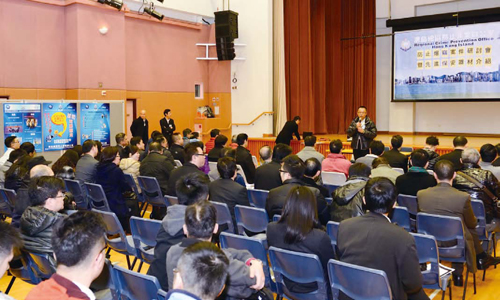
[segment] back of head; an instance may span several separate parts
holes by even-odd
[[[181,142],[182,141],[182,137],[180,133],[176,132],[172,135],[172,140],[174,144],[177,144]]]
[[[287,244],[291,244],[303,241],[308,233],[314,228],[319,226],[317,211],[316,199],[313,193],[309,188],[302,186],[298,186],[291,189],[287,197],[279,223],[285,223],[287,227],[285,235],[285,241]]]
[[[342,150],[343,146],[342,141],[338,140],[340,139],[333,140],[335,141],[330,142],[329,146],[330,152],[336,154],[340,154]]]
[[[115,140],[117,144],[119,144],[124,140],[126,135],[124,134],[126,133],[119,133],[115,135]]]
[[[232,135],[231,140],[232,143],[237,143],[237,135]]]
[[[307,136],[304,140],[305,146],[308,146],[313,147],[316,143],[317,138],[313,135],[314,136]]]
[[[428,145],[433,146],[438,146],[439,144],[439,139],[437,137],[433,136],[429,136],[429,138],[428,136],[425,143]]]
[[[190,205],[202,201],[207,200],[209,192],[208,186],[211,181],[206,176],[199,173],[191,173],[179,179],[176,183],[176,193],[178,198],[179,204]]]
[[[236,172],[237,167],[235,159],[230,157],[223,157],[219,159],[217,163],[217,169],[219,173],[221,178],[226,179],[232,179]]]
[[[369,146],[370,149],[370,153],[375,155],[379,156],[384,152],[385,148],[384,144],[381,141],[375,140],[371,142]]]
[[[317,173],[317,172],[321,170],[321,164],[317,158],[312,157],[312,158],[307,159],[304,163],[305,163],[305,170],[304,175],[308,177],[314,177]]]
[[[467,145],[468,141],[466,137],[462,136],[456,136],[453,140],[453,146],[456,147],[465,147]]]
[[[383,214],[391,212],[396,201],[398,193],[395,186],[392,181],[384,177],[376,177],[370,179],[367,183],[365,187],[365,200],[367,209],[372,212]]]
[[[303,177],[305,170],[305,165],[303,161],[296,155],[289,155],[282,160],[283,168],[284,170],[290,174],[292,178],[296,179],[300,179]]]
[[[228,139],[225,135],[218,135],[215,139],[214,143],[215,147],[225,147],[223,146],[227,143]]]
[[[412,166],[416,167],[420,167],[424,168],[426,165],[429,159],[429,155],[428,154],[425,150],[421,149],[417,149],[412,152],[410,157],[412,165]]]
[[[102,150],[100,162],[104,164],[113,162],[117,155],[119,151],[118,152],[118,147],[109,146],[111,147],[107,147]]]
[[[294,122],[299,121],[301,121],[301,117],[299,116],[295,116],[293,119]]]
[[[166,140],[166,138],[162,135],[161,134],[156,136],[155,136],[153,140],[153,142],[155,142],[161,144],[165,142]]]
[[[186,128],[182,131],[183,137],[186,137],[187,139],[188,135],[193,131],[191,129],[187,128]]]
[[[134,136],[136,137],[132,137],[132,139],[130,141],[130,145],[135,146],[137,146],[142,141],[142,137],[138,136]]]
[[[81,157],[83,153],[82,146],[80,145],[76,145],[71,149],[76,152],[77,152],[79,157]],[[102,149],[102,143],[101,145],[99,141],[96,141],[96,145],[97,143],[98,147],[101,147]]]
[[[474,148],[468,148],[464,149],[461,155],[461,158],[463,163],[478,164],[480,157],[480,155],[478,151]]]
[[[267,145],[260,147],[259,152],[260,158],[264,161],[271,159],[271,158],[273,154],[271,147]]]
[[[185,159],[188,163],[189,162],[193,161],[193,157],[198,154],[198,148],[201,146],[197,143],[190,143],[185,147],[184,152],[185,150]]]
[[[104,250],[105,244],[104,237],[105,229],[105,225],[102,219],[97,213],[90,211],[79,211],[59,221],[53,229],[52,240],[52,248],[57,259],[57,264],[69,267],[88,267],[88,259],[92,258],[95,248]]]
[[[149,144],[149,151],[154,152],[161,152],[163,149],[160,143],[155,142],[151,142],[153,143]]]
[[[30,198],[31,206],[43,206],[48,198],[53,198],[57,197],[58,193],[65,191],[65,185],[62,179],[50,176],[42,176],[31,181],[29,186],[28,193]]]
[[[157,135],[161,135],[161,132],[156,130],[155,130],[151,133],[151,137],[150,135],[151,139],[155,140],[154,139]]]
[[[10,148],[13,141],[14,143],[14,140],[18,137],[14,136],[10,136],[6,138],[5,138],[4,142],[5,146],[9,148],[9,146]]]
[[[374,159],[372,163],[372,168],[376,168],[381,165],[389,165],[389,163],[386,158],[382,157],[377,157],[379,158]]]
[[[397,149],[401,148],[401,147],[403,143],[403,137],[400,135],[394,135],[391,139],[391,145],[393,149]]]
[[[277,144],[276,144],[273,150],[273,161],[280,163],[284,158],[293,153],[291,146],[285,144],[279,143]]]
[[[220,153],[220,157],[228,157],[235,158],[236,154],[236,150],[229,147],[226,147],[222,149]]]
[[[27,154],[31,155],[32,154],[35,152],[35,146],[30,142],[25,142],[21,144],[20,149],[21,149],[27,152]]]
[[[434,168],[434,172],[439,180],[443,180],[448,181],[452,180],[455,173],[455,169],[454,165],[451,161],[443,159],[444,160],[440,160],[435,164]]]
[[[213,138],[217,137],[220,133],[220,130],[218,129],[212,129],[210,132],[210,136]]]
[[[129,146],[130,152],[130,154],[131,156],[137,153],[139,153],[139,148],[135,145],[131,145],[133,146]]]
[[[13,163],[19,158],[27,154],[27,152],[21,149],[15,149],[17,150],[13,150],[9,155],[8,161],[12,163]]]
[[[52,169],[46,165],[37,165],[31,169],[30,172],[30,179],[33,179],[44,176],[54,176],[54,173]]]
[[[238,145],[241,146],[248,140],[248,135],[244,133],[240,133],[239,135],[238,133],[236,140]]]
[[[350,166],[348,171],[349,177],[349,178],[356,177],[365,177],[365,178],[369,177],[371,173],[371,169],[366,165],[363,163],[355,163]]]
[[[69,165],[74,168],[76,165],[80,157],[77,152],[71,149],[67,150],[66,150],[62,157],[67,157],[70,163]]]
[[[480,148],[480,152],[481,160],[485,162],[493,162],[497,156],[497,151],[496,147],[491,144],[485,144]]]
[[[82,152],[85,154],[90,152],[95,145],[96,147],[96,145],[95,141],[89,139],[85,141],[82,146]]]
[[[186,248],[182,253],[177,265],[183,285],[183,289],[197,296],[202,299],[215,299],[223,289],[227,278],[228,273],[229,261],[224,252],[215,245],[210,242],[200,241]]]
[[[195,131],[196,132],[191,132],[190,137],[190,139],[199,139],[199,132]]]
[[[209,239],[212,237],[215,226],[217,219],[217,211],[214,205],[207,201],[201,201],[187,207],[185,213],[185,223],[188,233],[188,237],[203,239]]]
[[[21,248],[23,244],[18,230],[12,226],[12,225],[0,220],[0,262],[3,262],[5,258],[9,256],[12,252],[13,248]],[[6,270],[0,268],[0,272],[3,274]],[[4,264],[0,264],[0,267]],[[6,267],[7,269],[7,264]]]

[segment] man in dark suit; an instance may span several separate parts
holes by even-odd
[[[419,211],[426,213],[448,216],[460,217],[465,228],[464,232],[466,240],[467,256],[467,263],[470,271],[475,272],[477,263],[477,268],[482,270],[492,265],[496,265],[500,262],[500,258],[496,259],[488,255],[484,252],[476,230],[477,221],[471,206],[471,200],[469,194],[460,191],[452,187],[453,180],[456,176],[453,163],[447,160],[441,160],[436,163],[434,170],[434,176],[438,183],[438,185],[434,187],[419,191],[417,195],[418,199],[418,207]],[[456,270],[453,274],[453,280],[456,286],[463,286],[463,263],[452,263],[452,267]]]
[[[160,186],[163,195],[167,195],[168,191],[168,186],[169,180],[171,173],[174,169],[174,165],[162,154],[163,150],[159,143],[154,142],[149,145],[149,153],[143,161],[141,162],[139,171],[141,176],[147,176],[156,178]]]
[[[205,165],[205,156],[203,151],[197,143],[190,143],[185,148],[185,163],[180,167],[175,169],[171,172],[169,181],[168,186],[168,195],[176,196],[176,185],[179,180],[180,179],[188,174],[195,173],[205,176],[208,180],[208,176],[199,169]]]
[[[295,116],[292,121],[287,121],[284,126],[280,133],[278,135],[275,142],[276,144],[281,143],[288,145],[290,145],[290,142],[293,138],[294,133],[298,141],[299,139],[300,141],[300,135],[298,131],[298,126],[300,123],[301,119],[299,116]]]
[[[429,157],[427,151],[419,149],[412,152],[410,161],[411,161],[412,166],[407,173],[399,176],[396,180],[396,185],[399,193],[402,194],[416,196],[418,191],[426,189],[430,187],[436,186],[437,183],[434,177],[427,172],[428,162]]]
[[[352,138],[351,145],[353,152],[354,159],[365,156],[369,153],[369,145],[377,135],[377,129],[375,125],[367,115],[367,110],[365,106],[359,106],[357,113],[358,117],[354,118],[347,130],[348,137]]]
[[[233,220],[233,224],[236,224],[234,209],[235,205],[239,205],[250,206],[246,187],[239,184],[234,181],[236,177],[236,163],[234,159],[230,157],[224,157],[219,159],[217,165],[217,169],[220,175],[220,178],[210,183],[209,188],[210,200],[227,204]]]
[[[125,134],[126,133],[119,133],[115,135],[115,140],[119,149],[119,151],[120,159],[127,158],[129,158],[130,149],[128,147],[129,143],[128,139]]]
[[[383,271],[386,273],[394,299],[428,299],[422,287],[422,277],[414,238],[402,228],[392,224],[388,216],[392,211],[396,203],[397,193],[395,186],[388,178],[378,177],[369,180],[365,188],[365,203],[369,212],[365,215],[345,220],[340,223],[337,242],[337,254],[340,261]]]
[[[208,161],[211,162],[217,162],[218,160],[221,156],[221,152],[222,150],[225,146],[228,141],[228,138],[224,135],[221,134],[216,137],[214,141],[214,146],[208,153]]]
[[[133,121],[130,127],[130,131],[131,131],[133,137],[138,136],[140,136],[145,144],[147,143],[149,136],[149,123],[147,119],[146,118],[146,110],[141,110],[139,118]]]
[[[175,132],[176,128],[174,121],[171,117],[172,117],[172,113],[170,109],[165,109],[164,112],[164,116],[165,117],[160,120],[161,133],[164,135],[168,142],[168,146],[172,145],[172,134]]]
[[[463,151],[467,146],[468,141],[466,137],[462,136],[458,136],[453,139],[453,141],[454,151],[451,152],[443,155],[438,158],[438,160],[448,160],[452,162],[455,168],[455,171],[458,171],[462,169],[462,162],[460,161],[461,157]]]
[[[238,146],[236,149],[236,163],[240,165],[243,170],[248,184],[253,184],[255,176],[255,166],[253,162],[251,152],[246,148],[248,145],[248,134],[242,133],[237,136],[237,140]]]
[[[281,167],[281,162],[284,158],[293,153],[292,149],[289,145],[281,144],[276,144],[274,147],[272,157],[272,162],[262,165],[256,169],[255,173],[254,188],[264,190],[270,190],[283,185],[279,171]]]
[[[184,146],[183,139],[180,133],[174,133],[172,136],[172,143],[169,150],[175,160],[179,160],[183,165],[184,163],[184,153],[185,155],[183,144]]]
[[[308,186],[313,187],[318,189],[325,198],[331,197],[329,191],[326,187],[321,184],[318,184],[321,174],[321,164],[317,158],[311,157],[304,162],[305,166],[306,166],[304,175],[302,181]]]
[[[405,174],[408,170],[408,157],[400,152],[400,149],[403,143],[403,137],[400,135],[396,135],[391,138],[391,143],[392,149],[388,151],[385,151],[383,155],[381,156],[388,160],[390,166],[393,168],[402,168]]]

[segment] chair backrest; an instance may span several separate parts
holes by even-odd
[[[165,207],[165,203],[164,200],[163,195],[158,182],[155,177],[143,176],[138,176],[139,185],[143,193],[144,198],[146,202],[154,206]]]
[[[258,160],[257,160],[256,156],[252,155],[252,160],[254,164],[256,167],[259,166]]]
[[[355,265],[331,259],[328,261],[328,273],[330,281],[330,285],[332,290],[333,299],[338,299],[339,297],[340,291],[352,299],[367,300],[388,300],[393,299],[390,287],[386,273],[383,271]]]
[[[410,216],[407,208],[402,206],[398,206],[394,208],[394,209],[391,221],[395,224],[403,228],[410,233],[411,229]]]
[[[385,152],[390,151],[390,147],[389,146],[385,146],[384,149]]]
[[[138,187],[132,175],[127,173],[124,173],[125,179],[128,185],[132,188],[133,192],[137,195],[137,198],[138,202],[144,202],[144,198],[142,193],[139,193]]]
[[[25,250],[21,250],[20,255],[13,258],[12,262],[18,262],[21,264],[13,263],[10,264],[9,272],[15,277],[28,283],[35,285],[41,282],[43,280],[35,274],[34,270],[37,266],[32,266],[33,262],[29,257],[28,259],[29,254]]]
[[[237,173],[239,174],[243,177],[245,184],[246,185],[248,186],[249,184],[247,180],[244,172],[242,167],[240,166],[242,165],[237,164]]]
[[[269,247],[269,256],[276,283],[277,293],[282,296],[287,296],[293,299],[328,299],[327,284],[322,266],[317,255],[297,252],[282,249],[274,247]],[[284,282],[284,277],[295,282],[300,284],[316,282],[318,286],[317,290],[310,293],[295,293],[290,291],[286,286]]]
[[[259,208],[265,208],[266,204],[267,196],[268,198],[269,191],[265,190],[253,189],[249,189],[248,188],[247,193],[249,200],[251,206]]]
[[[215,207],[217,210],[217,224],[219,224],[219,229],[221,225],[227,225],[228,229],[227,230],[232,233],[234,233],[234,226],[230,212],[228,207],[226,203],[217,202],[213,201],[210,201]]]
[[[17,194],[15,190],[9,189],[1,188],[2,193],[10,203],[12,205],[14,205],[16,201],[17,197]]]
[[[65,184],[66,188],[67,191],[72,193],[75,199],[76,204],[78,208],[83,209],[88,209],[89,205],[89,204],[87,200],[87,193],[85,189],[82,186],[80,182],[76,180],[64,179]]]
[[[90,200],[90,206],[93,210],[94,209],[111,212],[105,193],[101,185],[97,184],[89,183],[85,183],[85,186],[88,193],[88,196]]]
[[[147,246],[151,247],[155,247],[157,242],[156,243],[156,238],[159,231],[162,225],[162,221],[158,220],[148,219],[132,216],[130,219],[130,228],[131,232],[134,242],[135,247],[140,250],[141,246],[141,243]]]
[[[342,186],[346,181],[346,177],[344,173],[334,172],[324,172],[320,173],[322,174],[323,183],[325,184],[338,186]]]
[[[182,162],[178,160],[174,160],[176,167],[180,167],[183,166]]]
[[[456,245],[444,247],[445,246],[439,247],[439,255],[442,260],[458,262],[465,261],[465,245],[463,224],[459,217],[443,216],[424,213],[417,213],[417,223],[418,233],[421,233],[434,236],[437,242],[445,242],[456,241]]]
[[[323,185],[328,189],[330,195],[339,187],[338,185],[326,184]]]
[[[328,205],[331,205],[333,201],[333,198],[331,197],[325,197],[325,201],[326,201]]]
[[[415,196],[409,195],[399,194],[397,200],[398,205],[401,206],[406,207],[411,215],[415,216],[418,212],[417,197]]]
[[[475,217],[476,215],[477,223],[476,230],[478,234],[480,240],[487,240],[488,238],[488,234],[486,228],[486,216],[484,204],[481,200],[471,200],[471,204]]]
[[[153,300],[159,299],[157,294],[161,288],[158,279],[154,276],[142,274],[132,271],[126,269],[119,266],[114,266],[114,270],[116,275],[117,281],[117,285],[122,299],[133,300],[137,299],[140,300],[144,299]]]
[[[337,243],[337,240],[339,224],[340,224],[339,222],[329,221],[327,224],[327,233],[331,240],[331,243],[334,250]]]
[[[210,161],[208,162],[210,171],[217,171],[217,162],[212,162]]]
[[[413,152],[413,147],[401,147],[400,152]]]
[[[16,202],[11,202],[5,192],[5,189],[1,188],[0,191],[0,215],[9,216],[7,217],[12,217],[12,215],[14,208],[14,203]]]
[[[281,217],[281,215],[279,215],[275,214],[274,216],[273,214],[273,222],[278,222]]]
[[[47,279],[51,277],[56,271],[55,266],[51,263],[49,258],[49,254],[45,254],[30,252],[28,252],[29,256],[29,259],[31,263],[32,269],[38,278]]]
[[[91,210],[99,214],[102,218],[105,224],[106,228],[105,227],[106,232],[105,236],[106,244],[111,248],[118,252],[123,253],[137,254],[136,250],[127,242],[127,238],[124,230],[116,215],[112,212],[108,212],[95,209]],[[119,234],[119,240],[112,238],[111,239],[108,237],[113,237]]]
[[[429,235],[425,235],[416,233],[411,233],[415,240],[419,262],[421,264],[425,264],[430,263],[430,269],[422,271],[423,281],[423,285],[429,288],[439,289],[441,284],[439,272],[439,255],[437,243],[434,237]]]
[[[239,235],[246,235],[245,229],[252,232],[257,233],[263,232],[267,231],[268,219],[269,221],[268,215],[265,209],[236,205],[235,208],[235,217]]]
[[[163,291],[165,290],[160,289],[158,292],[158,300],[166,300],[167,298],[167,292]]]
[[[394,170],[400,173],[400,174],[404,174],[404,170],[401,168],[391,168]]]
[[[165,196],[164,197],[164,201],[167,207],[169,206],[173,206],[174,205],[179,204],[178,199],[178,198],[174,196],[167,195]]]

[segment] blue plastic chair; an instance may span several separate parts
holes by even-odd
[[[99,214],[102,218],[106,226],[106,232],[105,237],[106,243],[109,248],[107,252],[108,255],[111,249],[126,256],[127,263],[128,269],[133,269],[134,265],[131,265],[129,255],[136,257],[138,257],[135,247],[132,235],[127,236],[124,231],[121,224],[118,219],[116,215],[112,212],[107,212],[93,209],[91,210]],[[111,238],[109,237],[118,236],[119,237]]]
[[[10,190],[2,188],[0,188],[0,215],[11,217],[14,209],[15,198],[16,194],[14,190]],[[13,202],[11,199],[11,193],[13,193],[14,197]]]
[[[49,254],[36,253],[32,252],[28,252],[28,257],[29,263],[37,277],[43,280],[49,279],[56,271],[55,266],[50,262],[49,258]]]
[[[64,179],[65,185],[67,191],[73,194],[78,209],[87,209],[89,208],[89,204],[87,198],[87,194],[86,190],[82,186],[79,181],[76,180]]]
[[[163,291],[165,290],[160,289],[158,292],[158,300],[166,300],[167,298],[167,292]]]
[[[434,236],[437,242],[445,242],[456,241],[456,245],[452,246],[444,246],[438,247],[440,260],[459,263],[466,263],[466,255],[464,231],[462,222],[459,217],[455,217],[436,215],[424,213],[417,213],[417,221],[418,233],[421,233]],[[468,266],[467,271],[464,288],[463,299],[465,299],[466,292],[469,272]],[[474,294],[476,294],[476,285],[475,274],[473,274]]]
[[[243,235],[248,235],[247,231],[254,233],[262,233],[267,231],[268,219],[269,221],[268,215],[265,209],[250,207],[246,206],[236,205],[235,208],[235,219],[237,224],[238,234]]]
[[[338,222],[330,221],[327,223],[326,230],[327,228],[327,233],[331,240],[331,244],[334,250],[336,249],[338,233],[339,224],[341,224]]]
[[[410,216],[407,208],[402,206],[397,206],[399,207],[395,207],[393,213],[392,217],[391,222],[405,229],[406,231],[411,232],[411,225]]]
[[[410,215],[410,223],[412,231],[416,231],[416,216],[418,212],[418,211],[417,197],[415,196],[409,195],[399,194],[397,200],[398,206],[406,207]]]
[[[332,290],[333,299],[339,299],[340,291],[352,299],[361,300],[388,300],[393,299],[390,287],[386,273],[383,271],[355,265],[331,259],[328,261],[328,273],[330,281],[330,285]]]
[[[5,291],[5,295],[9,293],[16,279],[19,279],[32,285],[36,285],[43,280],[35,274],[33,270],[34,266],[31,265],[30,261],[31,260],[27,258],[28,254],[26,251],[22,250],[20,256],[14,258],[13,261],[18,261],[22,264],[18,267],[13,268],[11,263],[9,271],[12,277]]]
[[[332,195],[333,192],[339,187],[338,185],[324,184],[325,187],[329,190],[329,194]]]
[[[411,233],[415,240],[419,261],[420,264],[425,264],[430,263],[430,269],[428,270],[422,271],[423,283],[423,287],[429,289],[438,289],[443,291],[442,295],[442,299],[444,299],[446,292],[447,288],[451,282],[450,280],[451,273],[440,277],[439,272],[439,256],[437,243],[434,237],[432,236],[415,233]],[[449,294],[450,300],[452,299],[452,290],[450,287]]]
[[[137,185],[132,175],[130,174],[124,173],[125,179],[128,185],[132,188],[133,192],[137,195],[137,201],[140,203],[142,203],[139,208],[141,212],[144,208],[146,204],[144,197],[145,196],[141,193],[140,193]],[[145,212],[145,210],[144,209],[144,212],[140,215],[143,216]]]
[[[493,256],[496,256],[496,241],[495,236],[496,236],[495,232],[488,232],[486,228],[486,216],[484,204],[481,200],[471,200],[472,209],[477,220],[476,232],[477,232],[479,240],[483,241],[483,247],[487,253],[491,254],[491,248],[493,248]],[[485,281],[486,268],[483,272],[483,276],[482,281]]]
[[[155,300],[159,299],[158,293],[161,288],[158,280],[156,277],[135,272],[121,267],[116,265],[113,268],[116,275],[118,290],[122,300]]]
[[[277,294],[282,297],[285,296],[291,299],[312,300],[321,300],[328,299],[328,284],[325,278],[322,266],[317,255],[297,252],[281,249],[274,247],[269,247],[269,255],[272,268],[275,277]],[[295,293],[290,291],[286,286],[284,281],[284,277],[297,283],[301,284],[316,282],[318,286],[318,289],[309,293]]]
[[[226,225],[228,229],[223,231],[228,231],[232,233],[234,233],[234,226],[230,212],[228,207],[226,203],[222,203],[218,202],[210,201],[211,204],[214,205],[217,211],[217,223],[220,227]]]
[[[281,215],[273,215],[273,222],[278,222],[281,217]]]
[[[89,199],[90,201],[90,207],[93,209],[104,211],[111,212],[105,193],[101,185],[97,184],[89,183],[85,183],[85,186],[87,190]]]
[[[154,207],[166,207],[167,205],[163,196],[161,189],[157,180],[155,177],[142,176],[138,176],[138,182],[143,194],[144,200],[145,198],[146,204],[144,209],[145,211],[150,203]]]
[[[270,192],[266,190],[252,189],[248,189],[247,192],[248,198],[251,206],[259,208],[264,208],[265,210],[267,198],[269,193]]]
[[[400,151],[403,152],[413,152],[413,147],[401,147]]]
[[[331,205],[333,201],[333,198],[331,197],[326,197],[325,200],[329,206],[330,205]]]
[[[178,199],[177,197],[166,195],[165,197],[164,195],[164,200],[167,207],[170,206],[176,205],[179,204]]]
[[[140,272],[143,264],[145,262],[149,264],[153,261],[154,257],[154,248],[156,245],[156,238],[159,231],[162,225],[162,221],[156,220],[147,219],[136,217],[130,217],[130,228],[134,244],[137,251],[137,256],[141,261],[138,268],[137,272]]]

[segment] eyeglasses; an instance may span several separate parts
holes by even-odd
[[[205,154],[201,154],[198,153],[194,155],[199,157],[203,156],[204,158]]]
[[[288,173],[286,170],[280,169],[279,168],[279,172],[282,173]]]

